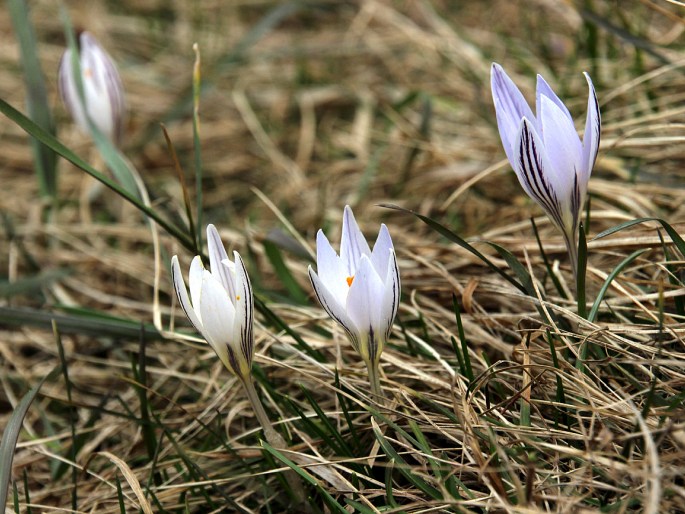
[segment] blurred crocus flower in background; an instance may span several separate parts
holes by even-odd
[[[79,63],[83,88],[83,102],[80,96],[72,59],[72,49],[67,49],[61,59],[59,69],[59,88],[62,101],[80,130],[89,135],[91,131],[86,114],[97,129],[117,146],[121,141],[126,106],[123,86],[116,65],[110,56],[90,33],[82,32],[79,38]]]
[[[577,245],[578,230],[589,179],[596,159],[600,140],[601,123],[598,102],[590,76],[585,73],[589,91],[585,129],[582,142],[577,133],[569,111],[541,76],[537,75],[536,114],[532,112],[522,94],[500,65],[493,62],[491,74],[491,85],[500,136],[506,154],[525,192],[542,207],[555,225],[561,230],[569,253],[574,274],[577,273],[578,250]]]
[[[217,230],[213,225],[208,225],[207,230],[208,247],[211,271],[204,268],[199,255],[192,260],[189,273],[190,299],[183,280],[177,255],[172,258],[172,275],[174,287],[181,305],[187,317],[212,347],[224,365],[245,382],[250,375],[254,351],[253,327],[254,307],[252,287],[244,264],[239,254],[234,252],[234,262],[230,262]]]
[[[317,298],[328,314],[343,327],[354,347],[362,357],[369,371],[371,385],[374,393],[380,394],[378,375],[378,363],[398,309],[400,297],[400,282],[399,271],[392,241],[386,225],[382,224],[372,252],[361,232],[350,207],[346,206],[344,210],[340,255],[336,254],[321,229],[317,235],[317,273],[309,266],[309,275]]]

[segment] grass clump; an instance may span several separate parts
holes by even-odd
[[[88,9],[69,9],[75,27],[93,32],[118,64],[130,109],[121,151],[139,175],[149,196],[143,202],[116,183],[96,147],[72,125],[57,98],[56,69],[65,47],[61,17],[55,5],[39,1],[23,17],[0,13],[7,26],[19,19],[34,26],[0,34],[8,53],[2,66],[3,160],[0,308],[0,424],[19,441],[0,450],[9,511],[142,512],[649,512],[684,512],[683,382],[685,157],[682,147],[682,7],[672,3],[594,1],[581,6],[541,1],[533,9],[514,3],[230,2],[212,6],[89,3]],[[588,188],[590,203],[582,218],[587,248],[582,301],[562,237],[521,189],[501,149],[489,87],[491,62],[501,62],[529,100],[533,97],[536,73],[542,73],[574,114],[583,112],[588,98],[583,70],[593,76],[602,115],[602,145]],[[350,204],[367,238],[383,221],[391,232],[403,283],[397,319],[380,359],[379,380],[384,399],[370,393],[366,369],[341,328],[317,305],[307,277],[319,227],[336,242],[343,205]],[[268,444],[241,387],[189,324],[176,304],[168,263],[175,253],[184,262],[206,251],[201,235],[209,222],[218,226],[228,251],[240,250],[255,290],[254,374],[257,395],[286,446]],[[54,106],[55,133],[46,114],[25,109],[25,76],[37,77],[37,62],[46,76],[40,105]],[[19,36],[33,37],[34,59],[20,58]],[[288,475],[302,482],[306,506],[294,500]]]

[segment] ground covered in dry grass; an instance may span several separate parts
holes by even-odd
[[[176,150],[194,206],[200,189],[204,223],[216,223],[226,244],[246,259],[262,310],[257,317],[255,376],[268,411],[291,446],[286,453],[262,448],[259,428],[240,386],[188,324],[176,301],[168,271],[171,256],[178,253],[185,271],[193,255],[162,229],[156,259],[149,227],[136,209],[70,163],[60,159],[56,203],[41,201],[28,136],[4,116],[0,136],[0,354],[0,426],[5,427],[21,397],[55,367],[63,370],[46,381],[25,417],[12,468],[8,512],[297,512],[280,473],[292,461],[305,477],[310,512],[685,512],[685,294],[683,258],[660,222],[644,222],[594,241],[598,233],[634,218],[659,218],[685,233],[685,47],[685,7],[663,0],[436,2],[345,1],[283,2],[268,1],[130,2],[66,2],[75,26],[92,31],[118,62],[130,104],[124,149],[147,185],[155,212],[178,225],[186,220],[183,190],[159,125],[164,123]],[[610,273],[633,252],[642,250],[615,276],[594,317],[578,315],[573,278],[561,238],[539,207],[525,196],[501,149],[490,92],[490,64],[500,62],[532,101],[537,73],[544,75],[582,125],[588,96],[582,70],[592,75],[603,115],[602,145],[589,187],[587,303],[590,308]],[[306,271],[319,227],[337,241],[343,205],[349,204],[370,238],[385,221],[393,237],[402,275],[402,301],[391,339],[381,359],[381,385],[387,400],[370,397],[365,368],[338,326],[330,321],[312,295]],[[105,167],[90,140],[76,130],[57,97],[56,71],[65,43],[57,3],[40,0],[29,3],[59,139],[99,170]],[[0,94],[5,101],[24,112],[26,94],[18,46],[9,13],[0,11]],[[473,255],[411,214],[380,206],[391,203],[423,214],[467,240],[510,277],[533,276],[522,292]],[[201,185],[195,179],[191,87],[195,41],[201,53]],[[486,240],[506,248],[522,263],[518,273]],[[544,254],[529,218],[534,217]]]

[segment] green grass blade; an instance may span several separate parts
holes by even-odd
[[[468,380],[470,385],[474,379],[474,375],[468,350],[468,344],[462,322],[460,310],[456,296],[452,294],[453,302],[453,306],[458,329],[458,333],[461,345],[461,349],[456,347],[456,341],[452,338],[454,349],[460,365],[462,373]]]
[[[68,366],[60,334],[57,323],[53,320],[52,326],[54,338],[56,343],[65,385],[65,390],[69,406],[67,411],[68,413],[71,436],[71,443],[69,451],[69,458],[72,462],[76,462],[77,446],[75,420],[79,417],[73,405],[72,398],[72,385],[69,376]],[[76,466],[70,466],[72,471],[71,507],[73,511],[78,511],[77,498],[78,470]]]
[[[645,218],[640,218],[628,221],[606,230],[597,235],[593,240],[597,240],[640,223],[651,221],[655,221],[660,223],[682,255],[685,257],[685,241],[671,225],[662,219],[654,217],[647,217]]]
[[[587,242],[585,232],[582,223],[581,224],[579,232],[578,251],[578,261],[577,266],[576,289],[578,315],[587,320],[586,289],[587,259]]]
[[[679,269],[678,265],[673,266],[672,261],[676,260],[671,253],[666,245],[660,232],[659,233],[662,249],[666,263],[666,268],[668,272],[668,279],[670,284],[675,287],[683,287],[683,282],[678,277]],[[673,298],[677,314],[681,316],[685,316],[685,299],[681,296],[676,296]]]
[[[494,248],[498,253],[507,263],[514,272],[520,281],[527,294],[534,297],[535,295],[535,291],[533,287],[532,279],[526,268],[525,268],[513,254],[503,247],[495,243],[487,242],[487,244]]]
[[[275,244],[270,241],[265,239],[263,245],[265,253],[281,282],[288,292],[288,298],[301,305],[308,304],[308,297],[293,276],[291,272],[288,268],[282,256],[280,249]]]
[[[28,475],[25,467],[22,474],[23,475],[24,489],[25,493],[26,510],[26,514],[32,514],[32,510],[30,506],[31,502],[30,495],[30,491],[28,481]],[[16,487],[16,482],[15,485]]]
[[[0,442],[0,505],[4,507],[6,505],[9,486],[11,478],[12,465],[15,449],[24,418],[33,400],[34,400],[45,381],[54,377],[59,370],[59,367],[54,369],[25,394],[11,415],[3,432],[2,440]]]
[[[297,346],[308,355],[319,362],[325,362],[325,358],[322,353],[312,347],[296,332],[291,328],[276,314],[268,308],[262,300],[255,296],[254,300],[257,310],[263,314],[268,322],[280,330],[283,330],[295,340]]]
[[[277,460],[281,462],[290,468],[308,483],[315,487],[323,497],[326,504],[330,507],[332,512],[337,512],[341,514],[347,514],[347,512],[316,479],[280,452],[271,446],[265,441],[261,441],[263,448]]]
[[[195,249],[194,243],[183,230],[165,220],[152,209],[146,206],[137,197],[115,182],[96,170],[73,152],[51,134],[47,132],[5,101],[0,98],[0,111],[12,121],[30,135],[49,147],[59,155],[97,180],[133,205],[139,210],[154,220],[171,235],[175,237],[184,247],[191,251]]]
[[[527,294],[525,287],[520,283],[494,264],[485,256],[471,245],[465,240],[449,229],[432,219],[414,211],[390,204],[382,204],[379,206],[414,215],[434,230],[442,235],[449,240],[455,243],[464,249],[476,256],[492,270],[498,274],[522,292]]]
[[[649,248],[637,250],[624,259],[608,276],[604,282],[592,306],[587,318],[589,322],[594,322],[602,301],[611,283],[622,270],[642,254],[650,250]]]
[[[71,270],[60,268],[52,270],[46,271],[39,274],[11,282],[5,281],[0,281],[0,297],[4,297],[8,298],[19,295],[35,294],[40,293],[42,289],[52,283],[68,276],[71,274]]]
[[[422,478],[413,473],[410,466],[401,455],[399,455],[380,431],[376,425],[373,430],[377,440],[388,458],[396,464],[397,468],[404,477],[417,488],[434,500],[444,500],[443,495],[439,490],[429,484]]]
[[[48,133],[54,136],[56,132],[52,112],[48,100],[47,90],[38,55],[35,35],[29,15],[29,3],[24,0],[8,0],[9,10],[21,52],[21,61],[24,73],[24,79],[27,96],[27,108],[30,118]],[[34,157],[34,165],[39,185],[41,195],[45,197],[55,197],[57,192],[57,173],[55,152],[51,148],[32,137],[31,141]]]
[[[318,417],[322,426],[322,430],[328,439],[334,440],[337,444],[329,445],[334,451],[335,449],[337,455],[354,456],[353,450],[348,445],[338,430],[318,404],[318,402],[304,386],[305,385],[300,384],[300,390],[302,391],[310,405]]]
[[[140,334],[140,323],[112,317],[88,315],[77,315],[61,314],[37,309],[5,307],[0,307],[0,323],[12,326],[20,326],[24,325],[51,329],[53,320],[58,324],[61,333],[82,334],[94,336],[118,337],[129,339],[136,339]],[[145,340],[165,340],[152,324],[145,324]]]

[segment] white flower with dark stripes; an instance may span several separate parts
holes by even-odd
[[[386,225],[382,224],[372,251],[359,228],[350,207],[346,206],[344,210],[340,255],[336,253],[321,229],[317,235],[317,273],[309,266],[309,275],[316,295],[323,308],[345,331],[353,346],[361,356],[368,368],[372,387],[375,393],[380,393],[377,371],[381,353],[388,338],[398,309],[400,297],[400,282],[399,271],[392,241]]]
[[[61,99],[80,130],[87,134],[91,133],[88,118],[95,127],[115,144],[121,141],[126,109],[123,85],[115,63],[90,32],[82,32],[79,38],[79,63],[83,88],[83,102],[79,93],[72,57],[71,49],[66,50],[59,64],[59,88]]]
[[[224,365],[246,382],[250,374],[254,351],[253,325],[254,313],[254,302],[251,284],[243,261],[238,253],[234,252],[235,262],[230,262],[217,230],[212,224],[207,226],[207,238],[211,271],[204,268],[200,256],[196,256],[192,261],[189,273],[190,299],[182,276],[177,255],[172,258],[172,275],[174,287],[182,308],[190,321],[212,347]]]
[[[589,90],[585,128],[582,142],[574,127],[573,119],[566,107],[541,76],[537,75],[536,106],[535,116],[519,90],[500,65],[492,63],[491,85],[500,136],[506,154],[525,192],[543,208],[553,222],[562,232],[575,275],[577,264],[577,235],[588,183],[598,153],[601,125],[599,107],[593,84],[588,74],[584,73]]]

